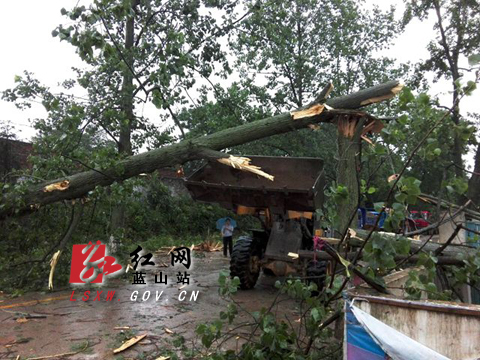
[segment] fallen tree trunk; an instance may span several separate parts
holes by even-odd
[[[423,201],[432,204],[437,205],[439,201],[440,201],[440,205],[442,208],[450,210],[451,209],[458,210],[462,207],[461,206],[451,203],[445,200],[441,200],[441,202],[439,199],[433,196],[426,194],[422,193],[418,198]],[[468,208],[461,209],[465,214],[473,219],[480,220],[480,212],[478,212]]]
[[[319,251],[315,253],[313,251],[303,250],[299,250],[298,254],[300,258],[314,259],[314,258],[318,261],[328,261],[333,259],[331,255],[324,251]],[[465,262],[457,257],[449,256],[439,256],[437,264],[442,265],[447,265],[464,266]],[[408,256],[402,255],[395,255],[394,258],[396,262],[405,262],[412,266],[412,264],[416,264],[421,257],[418,255]],[[352,251],[342,255],[344,258],[350,261],[354,259],[357,253],[356,251]]]
[[[469,246],[454,244],[450,244],[444,248],[439,256],[451,259],[459,259],[458,255],[462,255],[466,257],[473,254],[472,253],[473,248]],[[410,242],[410,252],[415,253],[420,250],[433,253],[440,249],[443,245],[442,243],[437,243],[429,241],[428,243],[424,243],[427,241],[416,240],[411,238],[407,238]],[[355,246],[361,246],[364,240],[367,236],[369,232],[368,231],[356,229],[356,237],[358,238],[353,237],[348,240],[348,244]],[[381,236],[394,241],[396,235],[391,233],[377,232],[378,236]]]
[[[24,194],[7,194],[2,197],[0,212],[0,219],[10,216],[19,215],[33,211],[45,205],[64,200],[78,198],[84,196],[98,186],[107,186],[115,182],[127,179],[143,173],[150,173],[160,168],[181,164],[191,160],[204,158],[207,150],[220,150],[278,134],[286,133],[297,129],[304,128],[313,123],[332,122],[339,116],[355,116],[374,119],[367,114],[354,109],[391,98],[397,94],[401,87],[399,81],[391,81],[386,83],[342,97],[332,99],[326,102],[327,109],[320,103],[311,104],[307,109],[282,114],[221,131],[210,135],[184,141],[130,157],[118,163],[112,168],[86,171],[62,178],[31,186]]]

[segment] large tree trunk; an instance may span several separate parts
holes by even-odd
[[[463,149],[462,142],[459,135],[457,131],[454,131],[454,139],[453,158],[453,162],[458,166],[455,166],[455,175],[460,178],[464,177],[463,165],[463,161],[462,157]],[[456,87],[456,82],[459,78],[459,75],[454,71],[454,79],[453,83],[454,87],[453,96],[453,104],[455,104],[452,114],[452,120],[457,127],[460,123],[460,119],[459,96],[458,91]]]
[[[160,168],[184,163],[188,161],[205,157],[204,149],[221,150],[277,134],[285,133],[308,126],[313,123],[330,122],[339,116],[355,116],[373,118],[362,111],[347,109],[354,109],[395,96],[401,88],[399,81],[392,81],[346,96],[332,99],[326,103],[336,109],[326,110],[319,104],[314,104],[305,110],[282,114],[221,131],[210,135],[188,140],[181,141],[177,143],[127,158],[112,168],[92,170],[57,179],[32,186],[23,194],[9,194],[3,196],[0,209],[0,218],[26,213],[37,209],[42,206],[63,200],[82,197],[97,186],[107,186],[117,181],[121,181],[138,175],[142,173],[150,173]],[[59,184],[56,189],[52,184]]]
[[[338,154],[337,175],[337,185],[344,186],[347,190],[347,194],[346,198],[337,203],[339,222],[337,230],[341,235],[345,234],[346,230],[350,227],[351,221],[357,217],[353,216],[358,206],[359,196],[359,181],[360,164],[361,142],[361,132],[365,122],[365,118],[342,116],[337,119],[338,130],[337,139]]]
[[[467,196],[473,203],[476,208],[480,210],[480,144],[478,144],[475,156],[475,164],[473,172],[470,179],[468,183],[468,191]]]
[[[131,16],[126,20],[125,29],[125,53],[122,55],[127,66],[123,69],[123,79],[121,91],[121,106],[124,118],[120,120],[120,132],[118,144],[118,151],[121,156],[132,156],[131,136],[132,128],[135,120],[134,109],[134,97],[133,76],[132,69],[134,69],[133,56],[132,49],[134,45],[135,16]],[[125,206],[122,200],[112,208],[110,225],[111,241],[114,242],[113,233],[124,228],[125,212]],[[133,10],[137,5],[139,0],[132,1]]]

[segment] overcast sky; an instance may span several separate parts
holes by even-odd
[[[83,67],[84,65],[74,51],[74,47],[69,44],[51,36],[52,31],[59,23],[65,23],[65,17],[61,16],[60,11],[62,7],[69,9],[73,8],[79,0],[49,0],[45,1],[31,0],[2,1],[2,10],[0,14],[0,34],[2,34],[2,53],[0,71],[0,91],[14,86],[14,76],[22,74],[24,70],[32,71],[41,83],[54,88],[57,83],[69,78],[73,78],[71,67]],[[434,36],[432,21],[421,22],[413,21],[406,30],[384,54],[396,59],[400,62],[415,61],[429,57],[425,46]],[[35,133],[28,119],[43,117],[45,113],[41,105],[27,111],[20,111],[12,104],[0,100],[0,120],[11,120],[18,131],[17,135],[20,139],[29,140]],[[433,94],[444,94],[441,98],[448,106],[451,102],[449,93],[450,87],[449,83],[444,82],[435,85],[432,90]],[[473,102],[478,95],[462,100],[462,112],[469,111],[478,111],[478,105]],[[397,5],[401,10],[402,0],[367,0],[370,4],[374,3],[386,8],[392,4]],[[83,4],[89,1],[80,1]]]

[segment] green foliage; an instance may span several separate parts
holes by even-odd
[[[376,56],[401,31],[391,11],[363,10],[364,2],[330,0],[244,1],[239,5],[234,1],[168,1],[119,1],[95,0],[92,5],[60,10],[69,23],[55,28],[51,35],[72,45],[88,66],[87,70],[76,69],[77,79],[63,82],[61,93],[55,93],[27,72],[15,78],[15,88],[3,91],[2,98],[23,109],[39,101],[47,112],[46,118],[33,121],[38,134],[27,180],[16,184],[0,183],[0,194],[21,194],[41,180],[61,177],[88,169],[99,171],[114,167],[113,176],[124,172],[117,161],[131,152],[160,147],[176,141],[210,134],[309,104],[327,82],[334,81],[334,97],[408,73],[407,66],[395,66],[393,60]],[[375,203],[378,210],[387,207],[386,229],[398,232],[410,207],[415,206],[422,191],[435,195],[447,191],[446,198],[457,198],[467,193],[467,182],[450,167],[455,160],[452,149],[459,146],[462,153],[474,142],[475,127],[467,121],[455,121],[455,113],[448,116],[435,97],[406,87],[395,100],[384,106],[377,106],[371,113],[391,116],[380,134],[371,136],[376,146],[363,146],[359,159],[361,201]],[[139,243],[149,252],[168,245],[189,244],[218,237],[215,220],[231,214],[217,206],[197,203],[185,196],[173,197],[157,177],[116,182],[107,189],[100,187],[88,194],[84,217],[64,251],[57,266],[55,282],[60,286],[68,281],[71,244],[109,237],[113,233],[120,242],[119,256],[124,258]],[[343,276],[325,279],[329,285],[318,297],[310,296],[317,288],[292,279],[278,285],[280,295],[294,299],[300,306],[301,331],[274,313],[273,306],[252,314],[251,336],[242,347],[241,356],[246,359],[309,359],[338,357],[339,344],[331,340],[331,330],[319,327],[340,304],[324,305],[341,287]],[[0,248],[0,288],[46,288],[48,261],[58,245],[71,220],[71,203],[46,206],[29,218],[9,219],[2,224]],[[337,227],[338,207],[348,201],[349,188],[336,184],[336,126],[323,125],[320,131],[303,130],[228,149],[237,153],[288,156],[317,156],[326,159],[327,203],[316,212],[322,226]],[[433,56],[420,69],[436,71],[437,78],[451,77],[456,95],[470,95],[477,87],[474,81],[463,81],[445,54],[445,46],[455,47],[456,54],[468,57],[471,66],[478,66],[478,21],[466,22],[460,14],[468,7],[470,17],[478,20],[478,9],[471,8],[470,3],[418,1],[407,4],[406,23],[413,16],[424,17],[436,2],[448,16],[446,40],[430,42],[429,49]],[[410,255],[410,243],[405,237],[395,236],[390,239],[374,234],[363,250],[363,272],[382,285],[384,276],[400,266],[396,258]],[[228,330],[243,310],[232,300],[215,321],[197,326],[196,332],[204,349],[201,356],[214,359],[231,359],[239,354],[220,350]],[[422,251],[417,264],[422,270],[410,272],[406,290],[411,298],[419,298],[425,294],[432,298],[445,299],[452,294],[436,288],[437,257]],[[472,251],[461,267],[446,267],[451,286],[479,281],[480,256]],[[219,280],[220,295],[230,300],[240,282],[221,272]],[[125,227],[117,233],[109,226],[113,211],[119,204],[126,207]],[[225,89],[211,81],[211,76],[227,80],[234,74],[226,52],[234,54],[234,68],[240,79]],[[408,159],[409,165],[390,199],[385,198],[392,185],[386,179],[401,170]],[[143,102],[154,106],[161,124],[142,116]],[[306,354],[304,345],[309,339],[322,344]],[[238,218],[240,230],[246,229],[253,219]],[[76,86],[87,95],[83,99],[71,95]],[[218,40],[224,36],[230,40],[227,48]],[[412,77],[406,81],[418,86],[419,77]],[[243,6],[245,15],[240,22],[237,12]],[[184,342],[179,337],[174,345],[185,348]],[[196,91],[195,102],[191,99],[189,91]],[[133,23],[133,37],[126,31]],[[17,201],[15,196],[8,196],[5,201]],[[198,356],[190,349],[189,357]]]
[[[365,169],[365,175],[379,188],[371,199],[374,201],[384,199],[390,187],[386,180],[389,176],[398,172],[403,166],[407,158],[410,162],[405,178],[399,184],[399,190],[396,194],[396,200],[406,204],[414,205],[420,189],[414,184],[419,180],[422,185],[422,192],[435,195],[452,182],[458,185],[465,181],[458,177],[452,164],[455,160],[453,155],[454,139],[452,132],[452,125],[446,120],[440,121],[445,115],[445,110],[439,109],[438,101],[423,93],[416,95],[406,86],[398,97],[396,120],[388,122],[382,131],[379,141],[383,146],[378,149],[365,148],[364,155],[368,160],[377,163],[382,161],[388,164],[376,172],[377,166],[369,164]],[[474,140],[475,127],[467,122],[461,122],[454,130],[459,137],[464,152],[468,151],[466,146]],[[417,150],[417,145],[421,142],[424,136],[433,127],[434,129],[423,144]],[[465,190],[457,185],[455,192],[460,193]],[[411,153],[416,149],[416,154],[411,158]],[[372,169],[376,173],[371,173]]]
[[[55,286],[60,287],[68,283],[72,245],[76,243],[83,244],[101,239],[103,243],[108,243],[110,218],[113,209],[119,201],[126,206],[126,220],[125,229],[122,233],[117,234],[120,242],[117,255],[122,264],[129,260],[129,254],[139,244],[148,251],[155,251],[164,246],[197,244],[207,240],[221,241],[215,222],[222,217],[228,216],[236,218],[239,229],[244,231],[259,225],[250,217],[237,217],[219,206],[199,203],[185,196],[172,196],[167,188],[156,176],[149,179],[132,180],[117,184],[107,189],[98,187],[90,196],[84,207],[83,216],[70,241],[64,248],[55,272]],[[71,205],[56,204],[43,207],[36,213],[28,217],[7,219],[0,228],[0,270],[4,275],[0,280],[0,288],[6,292],[18,289],[46,289],[50,267],[49,261],[53,253],[58,250],[59,244],[69,225],[71,218]],[[13,187],[17,190],[25,184],[8,184],[2,184],[3,190]]]
[[[444,77],[455,80],[459,77],[459,73],[458,62],[461,55],[471,58],[471,64],[475,64],[480,48],[480,13],[478,5],[475,1],[471,2],[439,0],[432,1],[422,0],[423,1],[408,2],[404,18],[405,25],[415,17],[425,19],[431,11],[435,14],[435,23],[434,28],[437,33],[436,39],[432,39],[428,46],[431,57],[421,65],[421,70],[425,70],[434,71],[437,79]]]
[[[448,270],[453,277],[453,285],[456,286],[464,284],[474,285],[478,286],[480,282],[480,249],[473,250],[468,256],[458,256],[463,260],[464,266],[462,267],[449,267]]]
[[[326,228],[329,226],[337,227],[339,223],[338,204],[345,204],[348,200],[348,188],[343,185],[338,185],[333,181],[332,184],[324,190],[325,200],[323,207],[324,211],[318,210],[317,215],[321,221],[322,227]]]
[[[475,66],[479,64],[480,64],[480,54],[473,54],[468,57],[468,61],[470,66]]]
[[[230,279],[227,272],[221,272],[219,278],[219,289],[220,295],[229,301],[225,311],[221,311],[218,319],[197,326],[196,333],[203,348],[195,352],[190,349],[182,348],[184,354],[193,358],[216,359],[223,360],[236,358],[239,356],[243,359],[337,359],[341,356],[339,344],[332,339],[332,331],[328,328],[320,328],[321,323],[330,316],[333,309],[327,308],[323,305],[327,291],[319,297],[312,297],[312,292],[317,291],[316,284],[307,285],[300,280],[289,279],[283,284],[277,282],[276,287],[280,290],[268,308],[264,307],[260,310],[249,314],[251,322],[238,324],[237,317],[246,311],[231,297],[236,293],[239,282],[238,278]],[[295,326],[290,322],[278,316],[273,310],[278,302],[281,295],[287,296],[300,305],[301,323]],[[237,334],[232,330],[226,330],[232,323],[235,330],[249,326],[252,336],[237,350],[223,350],[222,345],[229,339]],[[311,338],[314,345],[306,352],[305,343]],[[333,292],[337,289],[329,289]],[[323,345],[317,347],[318,343]],[[298,325],[302,330],[298,330]]]
[[[373,278],[377,278],[378,281],[381,281],[381,277],[385,275],[393,269],[396,268],[396,264],[395,255],[408,255],[410,251],[410,243],[407,238],[400,236],[389,238],[384,237],[374,233],[370,241],[368,242],[364,250],[364,259],[367,263],[368,274]]]
[[[392,10],[383,12],[376,8],[370,12],[362,9],[362,2],[332,0],[321,2],[314,0],[295,0],[280,2],[246,0],[242,5],[251,15],[228,35],[235,60],[233,69],[240,75],[240,80],[232,83],[226,91],[218,84],[210,84],[214,91],[214,98],[207,96],[208,88],[204,86],[200,91],[201,95],[198,101],[181,112],[178,118],[191,135],[202,135],[263,118],[300,107],[312,101],[329,81],[333,81],[335,88],[333,96],[343,95],[356,89],[370,86],[386,79],[394,78],[407,71],[404,67],[397,68],[392,60],[372,55],[377,51],[386,47],[398,32],[398,24],[394,19]],[[329,181],[336,179],[336,127],[325,123],[319,131],[303,130],[275,136],[232,149],[235,153],[284,156],[311,156],[325,159],[325,173]]]
[[[343,1],[290,0],[277,3],[245,1],[247,7],[260,7],[243,24],[236,35],[234,46],[238,66],[246,84],[251,84],[263,77],[267,82],[267,93],[261,92],[262,96],[277,108],[289,109],[306,105],[328,82],[333,81],[336,94],[348,93],[356,87],[369,87],[373,80],[388,77],[388,73],[395,71],[391,60],[372,56],[375,51],[386,47],[395,36],[399,25],[394,21],[393,10],[383,12],[376,8],[369,12],[362,9],[363,2]]]

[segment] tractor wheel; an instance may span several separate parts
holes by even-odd
[[[307,265],[306,271],[306,275],[307,283],[315,283],[317,286],[317,290],[319,294],[323,289],[327,271],[327,261],[315,261],[311,260]]]
[[[230,264],[230,274],[232,278],[236,276],[240,279],[240,288],[244,290],[251,289],[254,287],[259,276],[260,270],[260,266],[259,264],[260,258],[255,248],[254,240],[252,238],[244,236],[237,240],[232,252]]]

